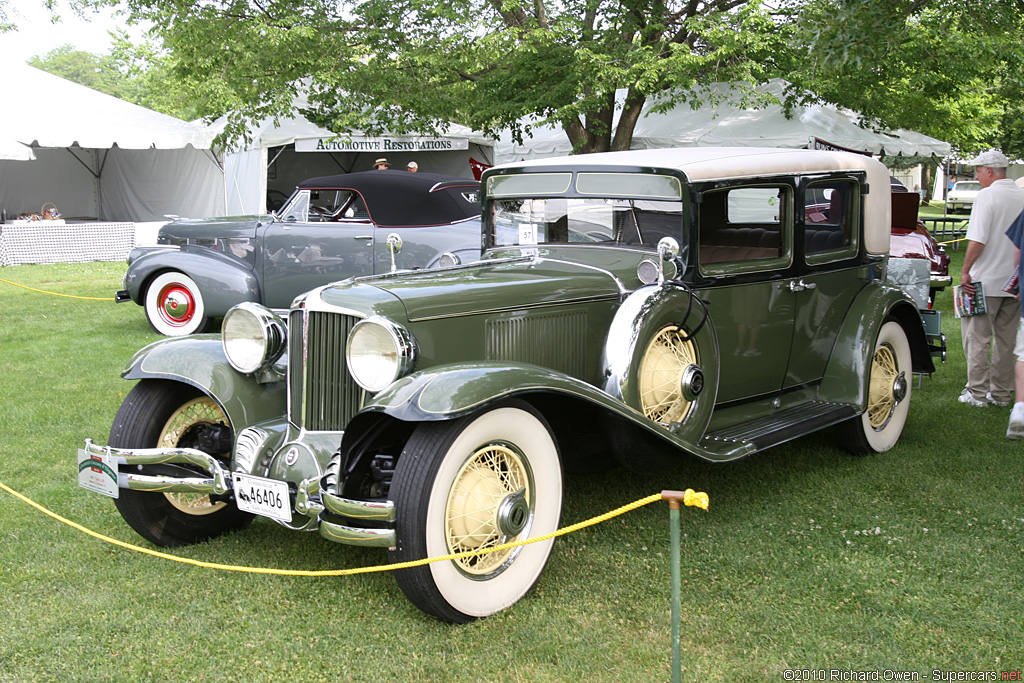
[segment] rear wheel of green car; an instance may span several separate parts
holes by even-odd
[[[157,380],[142,380],[129,392],[116,415],[110,432],[109,445],[116,448],[198,447],[196,437],[203,428],[218,424],[228,425],[226,415],[213,400],[193,387],[176,382]],[[121,489],[115,504],[122,517],[135,531],[148,540],[159,545],[172,547],[204,541],[245,526],[252,520],[252,516],[227,503],[214,501],[206,494],[147,492]],[[231,453],[210,453],[227,463]]]
[[[390,492],[397,509],[397,547],[388,554],[393,563],[486,549],[551,533],[558,529],[562,496],[562,475],[558,451],[547,422],[531,407],[524,402],[513,402],[450,422],[425,423],[416,428],[398,460]],[[486,554],[441,561],[395,572],[396,581],[408,598],[420,609],[446,622],[465,623],[494,613],[515,603],[533,587],[547,563],[554,539]]]
[[[896,444],[904,427],[909,409],[912,387],[912,363],[910,347],[905,331],[897,322],[891,320],[884,323],[879,332],[867,370],[868,395],[864,413],[840,425],[840,437],[844,446],[853,454],[867,454],[887,451]]]

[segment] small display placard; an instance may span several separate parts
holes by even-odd
[[[114,456],[106,455],[91,455],[83,449],[78,449],[78,482],[81,487],[114,498],[119,498],[119,491],[117,482],[118,476],[118,466]]]

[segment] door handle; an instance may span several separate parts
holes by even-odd
[[[372,240],[374,236],[370,235],[364,235],[360,236],[356,236],[352,238],[354,239],[359,240]]]
[[[817,287],[817,283],[809,282],[805,282],[801,279],[796,281],[789,281],[788,287],[791,291],[796,292],[815,289]]]

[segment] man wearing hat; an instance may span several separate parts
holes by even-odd
[[[374,163],[374,170],[387,170],[390,165],[386,158],[378,158]]]
[[[987,313],[961,318],[964,351],[967,363],[967,383],[958,400],[962,403],[978,407],[990,405],[1007,406],[1011,403],[1014,384],[1014,359],[1013,351],[1020,315],[1019,303],[1003,287],[1015,270],[1015,248],[1005,232],[1024,209],[1024,190],[1007,177],[1008,159],[1000,152],[991,149],[966,163],[975,168],[975,177],[982,187],[973,205],[966,234],[967,244],[960,283],[967,292],[974,292],[974,283],[981,283],[984,290]]]
[[[415,161],[410,161],[407,165],[407,171],[412,172],[418,172],[418,163]]]

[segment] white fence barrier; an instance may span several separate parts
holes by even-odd
[[[129,252],[134,247],[136,227],[133,222],[106,223],[102,222],[72,223],[43,220],[0,225],[0,266],[126,260]]]

